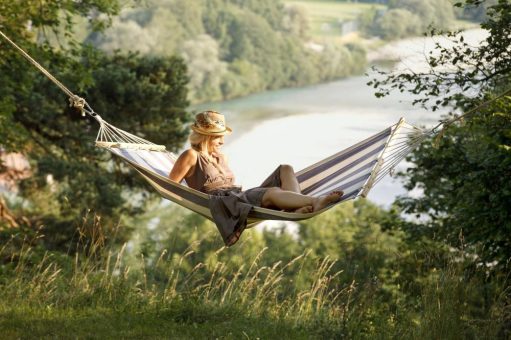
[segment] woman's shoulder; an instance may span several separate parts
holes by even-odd
[[[195,163],[197,160],[198,156],[198,152],[195,150],[191,148],[190,148],[181,153],[181,154],[178,159],[179,160],[183,161],[181,162],[191,163]]]

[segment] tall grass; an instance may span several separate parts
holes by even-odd
[[[292,329],[305,336],[365,338],[376,336],[387,338],[402,336],[417,338],[445,338],[497,336],[505,317],[504,307],[495,299],[493,315],[483,316],[478,320],[468,318],[467,308],[480,293],[479,282],[463,281],[454,269],[430,278],[423,290],[417,306],[385,302],[374,292],[367,290],[363,283],[342,284],[336,280],[341,272],[332,270],[336,261],[330,258],[314,259],[309,250],[285,263],[278,261],[269,267],[260,264],[268,248],[263,248],[243,265],[236,267],[218,260],[219,253],[232,250],[223,248],[211,253],[206,261],[197,263],[192,269],[185,265],[187,259],[201,249],[201,241],[194,242],[179,256],[169,257],[164,250],[155,263],[148,265],[143,256],[139,256],[135,265],[127,265],[126,245],[118,246],[108,242],[98,218],[91,223],[86,223],[78,229],[79,238],[73,257],[34,248],[34,239],[41,238],[40,234],[25,240],[17,251],[7,255],[8,243],[0,249],[0,258],[11,258],[2,266],[0,288],[0,327],[2,315],[17,319],[17,323],[3,322],[5,329],[11,329],[13,337],[22,336],[23,313],[39,318],[64,313],[64,319],[71,314],[62,311],[104,311],[133,314],[140,318],[144,312],[155,316],[156,320],[169,318],[174,322],[192,326],[202,323],[219,324],[227,319],[242,320],[244,329],[260,329],[272,324],[283,326],[285,333]],[[301,288],[292,281],[305,274],[309,283]],[[503,289],[493,296],[501,298],[510,292]],[[244,330],[238,330],[234,337],[243,335]],[[278,332],[265,335],[277,336]]]
[[[34,239],[24,240],[20,249],[10,255],[11,261],[4,266],[0,292],[2,312],[24,309],[47,311],[51,309],[93,309],[110,308],[127,311],[171,311],[185,308],[190,314],[190,304],[200,310],[200,306],[206,306],[220,310],[234,310],[246,317],[266,317],[287,323],[291,327],[306,328],[320,315],[328,321],[331,331],[336,331],[344,314],[340,301],[350,295],[350,290],[336,290],[333,282],[338,273],[332,273],[333,260],[326,258],[318,263],[309,289],[296,291],[291,294],[282,294],[287,290],[285,277],[288,270],[298,268],[311,260],[306,252],[287,263],[276,262],[272,267],[259,265],[259,261],[268,248],[263,248],[255,257],[247,260],[247,264],[235,269],[226,263],[211,259],[206,262],[214,263],[210,269],[206,263],[199,262],[191,270],[182,264],[201,247],[200,241],[192,243],[188,249],[178,257],[167,258],[165,250],[153,265],[147,266],[142,255],[133,267],[142,268],[136,271],[126,264],[126,244],[119,247],[107,243],[100,224],[97,219],[91,228],[85,223],[78,231],[77,252],[71,257],[45,251],[41,255],[34,246],[34,240],[42,236],[37,233]],[[5,257],[6,245],[0,251],[0,257]],[[210,257],[227,250],[224,246]]]

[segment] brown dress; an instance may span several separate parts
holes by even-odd
[[[185,179],[189,187],[211,195],[209,202],[209,207],[214,221],[226,245],[229,239],[234,232],[239,230],[240,234],[246,228],[248,215],[254,206],[261,206],[263,196],[270,187],[281,187],[280,174],[280,166],[258,187],[242,191],[240,186],[236,186],[234,176],[227,164],[223,155],[219,155],[217,164],[214,164],[202,154],[198,152],[198,159],[193,173]]]

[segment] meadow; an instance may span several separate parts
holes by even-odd
[[[358,339],[403,337],[419,339],[494,338],[501,334],[507,313],[504,302],[509,293],[503,282],[489,285],[479,271],[468,274],[455,256],[448,256],[444,268],[432,269],[418,279],[363,276],[375,269],[370,258],[383,256],[398,263],[387,262],[384,272],[407,263],[393,251],[362,255],[366,250],[392,247],[396,242],[368,225],[371,234],[363,239],[355,228],[344,227],[344,247],[351,250],[350,256],[318,256],[325,245],[301,246],[287,234],[249,232],[235,250],[221,247],[210,222],[189,214],[170,209],[190,232],[184,236],[182,227],[167,231],[167,235],[154,243],[168,248],[150,250],[127,243],[116,245],[115,240],[120,227],[106,228],[93,216],[85,218],[83,225],[78,228],[74,255],[44,250],[39,244],[44,238],[42,230],[29,237],[14,234],[0,249],[1,258],[10,260],[0,266],[0,327],[4,338],[213,338],[224,339],[251,338],[354,338]],[[412,264],[426,271],[428,262],[436,262],[434,253],[418,258]],[[345,208],[326,216],[318,222],[333,221],[350,210]],[[482,286],[486,286],[487,297],[482,301],[478,294]],[[158,239],[156,228],[147,235]],[[357,267],[363,270],[361,274],[349,272]],[[367,244],[365,249],[357,245],[357,241]],[[189,245],[180,245],[183,240],[189,240]]]

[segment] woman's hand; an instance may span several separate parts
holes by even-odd
[[[173,181],[180,183],[184,178],[189,176],[193,172],[195,165],[197,161],[197,152],[192,149],[188,149],[179,156],[170,173],[169,178]]]

